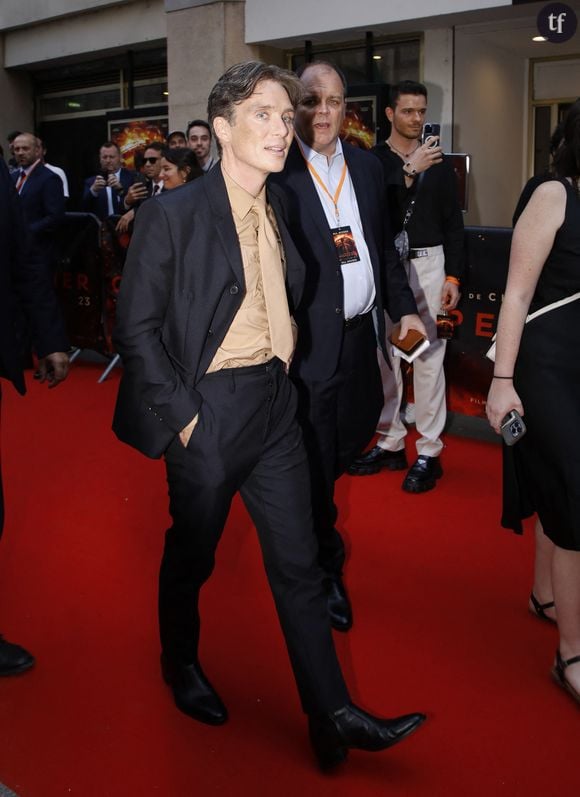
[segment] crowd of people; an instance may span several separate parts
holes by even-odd
[[[133,229],[118,301],[114,342],[124,364],[112,428],[120,440],[150,457],[165,459],[172,526],[167,530],[159,578],[159,621],[162,674],[180,711],[201,722],[218,726],[229,718],[226,705],[202,667],[198,653],[200,633],[199,593],[213,571],[216,551],[234,495],[239,491],[255,525],[315,755],[323,770],[344,761],[349,749],[384,750],[415,732],[426,718],[421,711],[383,720],[352,704],[335,649],[332,630],[345,633],[353,626],[353,608],[344,582],[345,546],[336,524],[335,481],[345,472],[364,477],[381,469],[407,470],[401,488],[412,495],[434,489],[444,473],[440,461],[445,416],[444,338],[438,335],[437,317],[458,305],[463,267],[463,223],[452,169],[436,136],[422,140],[428,93],[422,84],[406,80],[392,87],[386,114],[392,130],[371,154],[340,140],[347,86],[340,69],[325,60],[305,64],[297,74],[252,60],[229,68],[208,96],[208,121],[194,119],[185,132],[172,132],[166,143],[148,142],[137,173],[123,169],[119,147],[108,141],[99,150],[100,172],[84,181],[83,205],[100,219],[116,217],[119,230]],[[558,682],[580,703],[580,465],[575,447],[579,404],[572,293],[578,292],[580,119],[578,103],[571,109],[554,162],[555,177],[537,186],[516,225],[507,290],[499,322],[496,365],[488,405],[489,420],[497,431],[509,410],[526,411],[529,432],[507,457],[504,467],[519,490],[507,494],[504,515],[516,528],[525,516],[537,511],[540,571],[530,604],[539,616],[558,621],[561,639],[553,671]],[[46,278],[50,264],[41,260],[41,235],[53,229],[63,211],[62,179],[44,164],[40,139],[26,132],[10,142],[17,168],[4,190],[7,205],[25,209],[32,247],[12,255],[12,271],[30,262]],[[418,458],[407,467],[401,368],[396,346],[417,335],[430,344],[413,363]],[[22,648],[0,640],[0,675],[24,670],[34,661]],[[39,373],[56,385],[66,374],[61,345],[40,344],[37,352],[60,363]],[[46,224],[35,227],[32,186],[40,196],[60,195]],[[525,326],[526,313],[555,303],[558,308]],[[550,412],[556,395],[563,412]],[[378,430],[378,445],[366,450]]]
[[[206,120],[193,120],[187,125],[186,132],[174,131],[169,134],[166,141],[152,140],[134,153],[134,170],[124,167],[120,147],[113,141],[104,142],[98,152],[98,172],[84,180],[80,205],[73,209],[92,213],[101,221],[111,217],[118,217],[117,230],[124,232],[131,229],[137,210],[146,199],[202,175],[214,165],[215,161],[211,151],[212,133]],[[7,165],[26,209],[26,214],[35,235],[40,228],[44,233],[38,240],[48,266],[53,268],[55,256],[52,235],[62,221],[69,195],[69,183],[65,170],[46,161],[46,148],[41,138],[29,132],[14,131],[7,137],[9,152]],[[51,174],[60,177],[60,182],[50,179]]]

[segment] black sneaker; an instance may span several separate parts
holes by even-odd
[[[377,473],[383,468],[390,470],[402,470],[408,467],[408,465],[404,449],[394,452],[385,450],[378,446],[374,446],[371,450],[356,458],[346,471],[351,475],[360,475],[358,476],[371,475]]]
[[[409,470],[402,484],[402,490],[413,493],[421,493],[433,489],[436,485],[436,481],[444,474],[440,462],[439,457],[431,457],[420,455]]]

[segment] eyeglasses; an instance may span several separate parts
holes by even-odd
[[[158,157],[147,157],[142,161],[146,164],[153,164],[157,162],[160,158]]]

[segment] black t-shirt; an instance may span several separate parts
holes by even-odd
[[[435,164],[415,179],[410,188],[406,188],[403,169],[403,162],[399,156],[390,149],[386,143],[381,143],[371,150],[379,159],[383,165],[391,225],[396,235],[402,228],[406,211],[414,196],[416,200],[412,215],[406,227],[411,248],[421,248],[440,245],[444,247],[446,274],[460,279],[464,269],[464,231],[463,218],[459,202],[457,179],[450,161],[444,158],[440,164]]]

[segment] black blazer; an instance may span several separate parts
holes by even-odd
[[[24,329],[25,320],[29,321],[35,343],[35,348],[40,358],[55,352],[68,350],[69,346],[60,312],[49,275],[40,261],[31,254],[21,201],[10,178],[6,165],[0,157],[0,376],[8,378],[22,395],[25,391],[22,352],[23,341],[28,339]],[[61,185],[60,178],[53,174]]]
[[[31,243],[35,251],[35,257],[39,258],[46,262],[52,260],[54,253],[54,245],[53,234],[55,230],[64,220],[65,210],[65,200],[63,186],[60,177],[40,163],[30,173],[23,185],[20,194],[20,200],[25,216],[29,232],[31,236]],[[18,180],[20,171],[12,172],[11,178],[15,184]]]
[[[90,188],[96,179],[96,175],[85,179],[83,186],[82,209],[83,211],[92,213],[102,220],[106,219],[109,215],[108,209],[107,194],[105,189],[99,191],[96,197],[91,193]],[[121,191],[112,190],[112,196],[114,215],[121,215],[126,212],[124,205],[124,197],[128,190],[135,180],[137,173],[121,167],[120,174],[120,180],[123,190]]]
[[[224,338],[241,304],[246,289],[239,242],[221,169],[215,168],[205,176],[147,201],[137,215],[134,234],[128,252],[117,307],[117,322],[113,337],[124,367],[112,428],[120,439],[151,457],[160,457],[174,438],[198,413],[203,399],[195,387],[205,373]],[[286,257],[286,279],[290,310],[294,312],[301,295],[304,278],[304,266],[287,231],[283,198],[279,188],[268,188],[268,199],[276,216]]]
[[[299,330],[297,347],[292,364],[292,375],[313,380],[330,379],[337,370],[342,343],[344,324],[342,271],[322,205],[298,145],[293,142],[284,171],[270,176],[269,181],[283,186],[288,200],[290,233],[306,266],[306,278],[303,299],[296,315]],[[383,168],[374,156],[343,142],[343,150],[356,195],[366,241],[369,251],[375,280],[378,342],[386,359],[384,308],[395,322],[403,315],[417,312],[416,304],[403,267],[396,252],[386,210]]]

